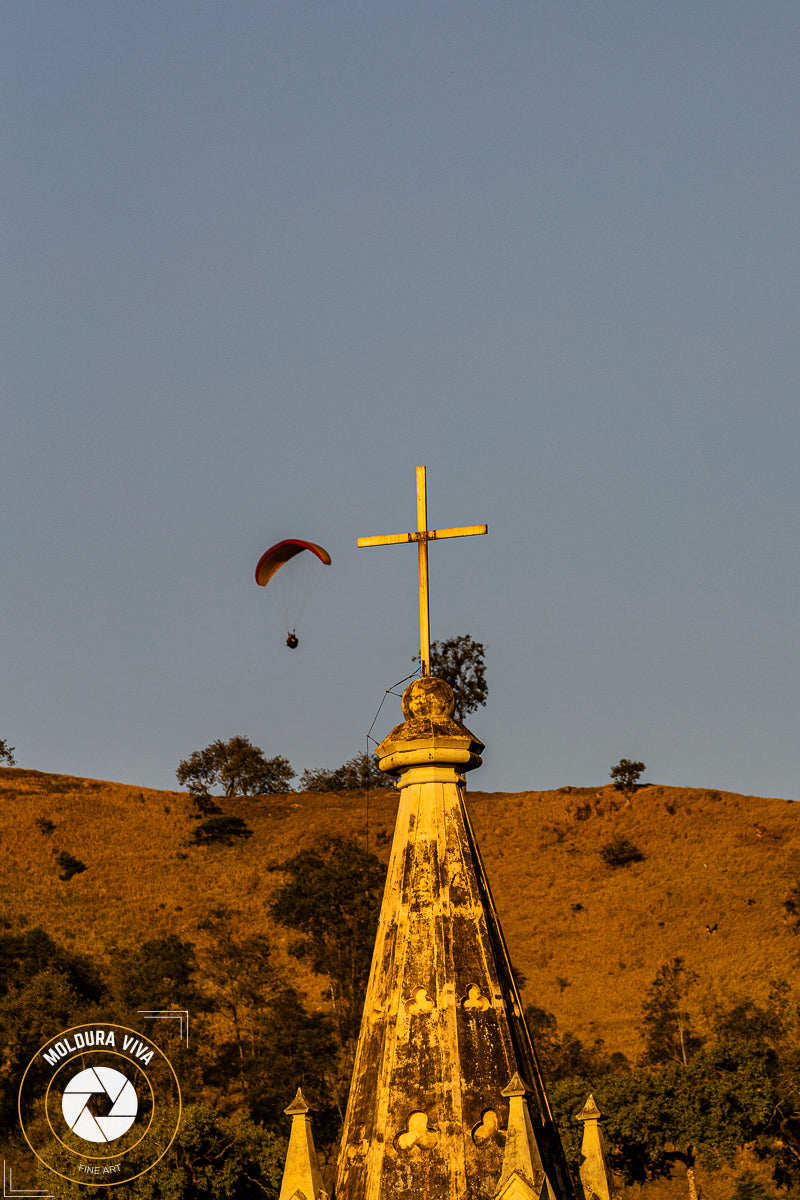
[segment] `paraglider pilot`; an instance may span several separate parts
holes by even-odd
[[[293,649],[297,647],[299,643],[299,640],[296,635],[294,631],[293,631],[288,634],[286,641],[286,645],[290,648]]]

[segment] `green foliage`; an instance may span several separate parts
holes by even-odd
[[[0,739],[0,763],[5,762],[8,766],[12,766],[16,765],[16,761],[14,757],[14,747],[10,747],[5,739]]]
[[[286,1126],[287,1080],[302,1081],[305,1095],[314,1108],[315,1136],[322,1142],[335,1140],[341,1128],[335,1093],[339,1070],[338,1046],[331,1021],[321,1014],[308,1014],[300,996],[288,983],[265,934],[236,934],[236,912],[220,906],[201,925],[211,939],[202,959],[203,977],[210,986],[211,1003],[222,1019],[212,1061],[207,1070],[207,1081],[218,1090],[219,1104],[231,1111],[247,1111],[258,1121],[282,1134]]]
[[[176,771],[178,783],[194,793],[207,793],[210,788],[220,785],[226,798],[237,794],[250,795],[282,793],[291,790],[290,783],[295,773],[288,760],[281,756],[266,759],[263,751],[243,735],[237,735],[225,742],[218,740],[202,750],[193,752],[187,759],[180,762]]]
[[[287,985],[282,970],[275,964],[269,940],[265,934],[255,932],[240,936],[235,931],[239,913],[225,906],[218,906],[198,926],[210,936],[210,946],[202,964],[205,979],[213,985],[218,999],[217,1008],[228,1012],[235,1026],[241,1024],[241,1007],[260,1008],[267,1006],[273,997]]]
[[[276,966],[268,938],[263,934],[255,933],[239,936],[234,931],[236,913],[220,905],[199,926],[210,935],[210,945],[203,957],[203,974],[211,989],[214,1009],[225,1017],[232,1035],[229,1040],[235,1070],[243,1092],[248,1088],[248,1068],[245,1061],[255,1054],[267,1010],[287,985],[282,971]]]
[[[552,1082],[546,1078],[548,1100],[558,1129],[560,1138],[571,1173],[577,1179],[581,1157],[580,1152],[582,1137],[582,1127],[575,1120],[575,1114],[582,1108],[589,1094],[593,1092],[594,1086],[588,1079],[580,1075],[569,1075]]]
[[[56,863],[59,869],[59,878],[63,881],[67,881],[77,874],[81,873],[87,869],[86,865],[79,859],[75,857],[68,852],[63,850],[56,853]]]
[[[215,844],[233,845],[236,840],[243,840],[252,836],[252,831],[242,818],[227,816],[214,816],[198,824],[193,830],[189,842],[201,845]]]
[[[747,1170],[737,1176],[734,1182],[734,1189],[731,1195],[731,1200],[771,1200],[770,1194],[763,1185],[756,1178],[751,1171]]]
[[[199,792],[192,795],[193,811],[191,815],[194,817],[204,816],[208,817],[217,814],[221,814],[223,810],[210,795],[204,792]]]
[[[452,687],[455,698],[455,720],[460,723],[470,714],[486,703],[488,692],[485,676],[485,646],[468,635],[461,636],[434,642],[430,648],[430,672],[432,676],[442,679]],[[419,656],[414,656],[413,661],[419,661]]]
[[[197,963],[194,944],[171,934],[164,937],[149,940],[137,948],[118,951],[114,959],[115,973],[115,990],[122,1005],[132,1011],[162,1009],[170,1009],[199,1011],[208,1006],[196,981]]]
[[[131,1195],[138,1200],[176,1200],[197,1196],[207,1200],[258,1200],[279,1190],[286,1149],[286,1141],[263,1129],[243,1115],[223,1117],[206,1105],[192,1104],[185,1109],[173,1149],[163,1162],[141,1177],[141,1185],[137,1191],[138,1179],[129,1186]]]
[[[142,1159],[138,1161],[136,1149],[126,1155],[126,1169],[142,1168],[145,1172],[123,1186],[124,1194],[134,1200],[261,1200],[275,1195],[279,1191],[287,1140],[261,1128],[245,1115],[221,1116],[211,1107],[202,1103],[193,1103],[184,1107],[177,1136],[164,1158],[151,1169],[146,1170],[149,1149],[142,1149]],[[87,1188],[60,1179],[58,1193],[62,1200],[85,1200]],[[43,1166],[38,1173],[39,1184],[52,1189],[54,1177]],[[154,1131],[156,1138],[166,1138],[165,1128]]]
[[[49,968],[38,973],[19,986],[9,989],[0,1002],[0,1036],[3,1046],[3,1054],[0,1058],[0,1123],[7,1128],[13,1123],[20,1083],[25,1068],[42,1044],[55,1033],[72,1025],[81,1023],[82,1015],[90,1015],[90,1006],[82,1006],[81,998],[65,977]]]
[[[645,1036],[644,1062],[655,1065],[675,1061],[685,1066],[692,1055],[703,1044],[693,1029],[690,1016],[685,1007],[686,996],[698,979],[696,974],[686,968],[682,958],[676,957],[670,962],[662,965],[648,991],[643,1007],[643,1028]]]
[[[549,1096],[570,1162],[576,1167],[579,1160],[579,1137],[573,1117],[591,1091],[605,1114],[604,1128],[613,1167],[628,1184],[670,1175],[677,1162],[692,1173],[697,1163],[711,1168],[732,1160],[738,1148],[756,1141],[762,1156],[771,1156],[779,1184],[796,1188],[800,1122],[794,1115],[800,1110],[800,1056],[795,1018],[783,982],[774,983],[765,1005],[742,999],[717,1013],[710,1040],[705,1046],[692,1029],[684,1000],[697,979],[678,958],[661,967],[644,1002],[645,1065],[631,1069],[621,1056],[607,1055],[601,1043],[588,1048],[569,1034],[559,1036],[554,1016],[542,1009],[527,1008],[526,1017],[549,1088]],[[765,1200],[759,1191],[751,1200]]]
[[[313,1111],[315,1138],[319,1144],[329,1144],[338,1140],[341,1131],[342,1095],[349,1082],[349,1069],[343,1082],[340,1066],[340,1047],[332,1021],[324,1014],[308,1012],[299,993],[288,986],[271,999],[253,1026],[255,1037],[238,1044],[235,1037],[219,1042],[213,1069],[208,1072],[208,1080],[220,1089],[222,1103],[236,1110],[242,1105],[264,1126],[282,1133],[286,1128],[287,1095],[301,1081],[304,1094]],[[240,1088],[242,1055],[246,1087]]]
[[[772,1109],[769,1120],[759,1134],[756,1147],[761,1155],[770,1157],[776,1182],[781,1187],[800,1193],[800,1047],[797,1000],[790,996],[788,985],[782,980],[773,980],[765,1003],[760,1004],[748,999],[738,1001],[725,1011],[716,1014],[714,1028],[716,1036],[722,1041],[745,1044],[752,1055],[758,1055],[764,1064],[770,1080]]]
[[[365,791],[386,788],[391,786],[390,780],[380,770],[374,755],[363,751],[335,770],[315,769],[305,769],[300,779],[300,790],[320,792],[345,791]]]
[[[329,837],[320,840],[315,847],[300,852],[281,865],[287,877],[277,890],[270,908],[272,918],[304,935],[289,949],[296,957],[309,959],[313,972],[329,976],[336,1020],[343,1043],[357,1034],[380,907],[385,871],[384,864],[353,841],[340,837]]]
[[[39,927],[17,934],[5,933],[0,936],[0,1044],[4,1047],[0,1059],[0,1124],[9,1127],[13,1121],[21,1076],[27,1064],[42,1044],[55,1032],[89,1018],[105,995],[105,985],[95,965],[85,956],[71,952],[60,946]]]
[[[721,1038],[742,1038],[762,1047],[782,1048],[792,1028],[793,1014],[789,996],[789,985],[783,980],[773,980],[770,984],[770,989],[766,1003],[761,1005],[750,999],[737,1000],[727,1009],[717,1013],[714,1024],[715,1034]]]
[[[22,988],[37,975],[49,970],[55,971],[64,980],[82,1002],[95,1003],[103,997],[106,989],[100,972],[87,956],[70,951],[59,945],[41,928],[35,927],[20,934],[0,933],[0,996]]]
[[[636,862],[644,861],[645,856],[636,845],[622,835],[618,835],[600,849],[600,856],[609,867],[615,868],[630,865]]]
[[[691,1169],[696,1160],[710,1167],[731,1161],[738,1148],[753,1140],[770,1118],[773,1100],[769,1077],[763,1057],[741,1042],[735,1044],[719,1042],[697,1053],[688,1065],[671,1062],[651,1071],[637,1070],[605,1078],[596,1096],[607,1116],[605,1133],[615,1149],[616,1163],[622,1167],[630,1181],[666,1173],[675,1160]]]
[[[618,763],[610,768],[610,776],[614,783],[615,789],[623,792],[626,797],[630,798],[636,790],[640,778],[646,767],[644,762],[622,759]]]
[[[696,1161],[709,1167],[731,1161],[737,1149],[752,1143],[761,1157],[770,1159],[777,1185],[797,1191],[800,1180],[800,1058],[796,1005],[791,1005],[785,983],[776,980],[764,1005],[745,998],[716,1013],[709,1041],[705,1046],[692,1029],[685,1008],[685,996],[697,979],[677,958],[660,969],[644,1005],[648,1066],[607,1075],[593,1085],[594,1095],[607,1115],[604,1129],[612,1152],[612,1163],[630,1183],[669,1174],[676,1161],[692,1171]],[[745,1197],[749,1195],[746,1178],[740,1186]],[[753,1200],[762,1200],[763,1192],[755,1190]]]

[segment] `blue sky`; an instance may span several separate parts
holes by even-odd
[[[469,721],[488,749],[474,789],[517,790],[604,783],[620,756],[644,759],[652,781],[796,798],[799,697],[797,504],[800,439],[798,305],[800,17],[796,4],[614,2],[373,3],[9,0],[2,12],[3,167],[0,491],[2,521],[0,730],[25,767],[173,788],[176,762],[213,739],[240,733],[297,767],[336,766],[360,750],[385,688],[411,671],[417,647],[416,554],[412,547],[357,551],[356,537],[414,527],[414,466],[427,464],[431,525],[489,524],[489,536],[431,547],[432,637],[468,633],[487,644],[489,704]],[[334,557],[305,612],[297,652],[286,650],[279,614],[252,574],[262,550],[289,535],[322,542]],[[377,733],[401,718],[391,700]]]

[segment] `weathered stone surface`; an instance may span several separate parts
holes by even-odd
[[[585,1200],[613,1200],[613,1182],[604,1138],[600,1124],[603,1115],[597,1106],[594,1097],[590,1095],[581,1111],[577,1114],[575,1119],[584,1122],[584,1127],[581,1150],[580,1178]]]
[[[481,742],[452,719],[452,693],[444,682],[424,677],[410,686],[404,697],[405,720],[377,748],[381,768],[399,775],[401,798],[337,1170],[336,1200],[494,1200],[502,1179],[507,1200],[549,1197],[549,1178],[556,1200],[572,1197],[568,1174],[522,1013],[497,916],[463,800],[463,772],[480,764]],[[530,1093],[511,1096],[506,1086],[517,1075],[526,1081]],[[511,1168],[504,1172],[504,1150],[510,1140],[516,1147]]]

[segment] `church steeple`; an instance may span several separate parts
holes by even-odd
[[[481,742],[453,719],[453,691],[441,680],[425,676],[411,684],[403,696],[404,719],[377,748],[381,769],[397,776],[401,797],[337,1170],[336,1200],[572,1200],[572,1190],[563,1153],[524,1020],[503,937],[463,798],[464,772],[480,765]]]

